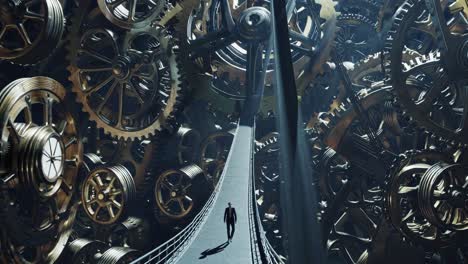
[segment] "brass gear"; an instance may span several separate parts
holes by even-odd
[[[429,1],[407,0],[395,15],[396,19],[386,46],[391,49],[391,64],[392,84],[401,104],[416,121],[424,127],[442,137],[463,144],[467,144],[467,128],[465,120],[467,113],[465,108],[468,65],[466,61],[466,53],[468,40],[466,32],[466,19],[460,18],[460,9],[451,11],[456,12],[449,20],[445,18],[441,1]],[[405,49],[410,45],[414,38],[408,34],[413,28],[426,33],[434,41],[434,45],[430,45],[424,49],[417,51],[423,54],[414,60],[406,61],[402,55]],[[437,46],[441,48],[436,50]]]
[[[159,160],[160,142],[156,137],[151,140],[135,141],[119,141],[103,139],[99,140],[97,148],[97,154],[102,157],[103,161],[110,164],[120,164],[126,167],[132,174],[137,192],[137,201],[143,201],[148,193],[151,189],[155,180],[154,172],[155,173],[160,162]]]
[[[83,182],[82,187],[81,199],[84,211],[94,222],[103,225],[110,225],[122,220],[132,206],[135,201],[136,195],[135,183],[129,171],[123,165],[107,166],[103,165],[98,167],[89,173]]]
[[[465,0],[457,0],[453,2],[449,7],[450,12],[453,13],[462,12],[466,19],[467,17],[468,19],[468,2]]]
[[[83,111],[89,114],[89,119],[105,132],[115,138],[127,140],[143,139],[152,137],[159,131],[166,129],[171,130],[175,120],[175,113],[179,110],[183,87],[178,56],[178,48],[173,38],[161,26],[154,26],[131,30],[123,34],[123,39],[118,37],[119,30],[114,29],[110,30],[98,26],[86,28],[92,22],[84,23],[82,14],[78,13],[74,22],[80,24],[71,32],[69,52],[70,64],[68,68],[73,85],[72,90],[76,95],[76,100],[82,104]],[[97,13],[95,8],[91,13]],[[79,25],[85,25],[81,29]],[[95,68],[89,68],[91,64]]]
[[[316,125],[316,129],[324,135],[324,142],[330,147],[339,152],[342,141],[351,125],[353,121],[359,119],[359,116],[357,112],[352,106],[348,106],[349,102],[345,102],[332,113],[328,113],[321,117],[321,121]],[[365,90],[361,91],[361,97],[360,102],[364,111],[366,111],[374,106],[381,104],[386,101],[391,101],[393,97],[390,91],[391,87],[387,86],[385,87],[381,87],[372,91]]]
[[[392,69],[393,84],[399,102],[411,117],[413,117],[418,124],[444,138],[462,143],[468,142],[465,136],[466,129],[461,122],[466,114],[460,114],[459,110],[463,108],[465,97],[462,90],[451,84],[447,72],[444,68],[440,53],[435,52],[427,55],[420,56],[407,62],[403,62],[401,66],[393,65]],[[398,76],[402,71],[405,72],[405,76]]]

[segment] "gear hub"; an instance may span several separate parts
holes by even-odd
[[[271,15],[269,11],[265,8],[261,7],[252,7],[243,11],[239,19],[239,33],[242,38],[247,41],[261,41],[266,40],[269,36],[271,32]]]
[[[132,62],[130,57],[126,56],[121,56],[117,58],[112,67],[112,72],[116,79],[123,80],[129,77],[131,70],[132,66]]]
[[[61,183],[58,179],[62,176],[64,169],[64,152],[65,148],[60,137],[50,126],[32,127],[21,127],[25,124],[17,124],[18,130],[25,130],[19,146],[19,156],[23,158],[18,163],[19,173],[24,176],[26,185],[37,180],[39,188],[39,192],[42,193],[47,190],[42,188],[43,184],[49,185],[50,184],[55,185],[52,189],[48,191],[48,196],[58,191]]]

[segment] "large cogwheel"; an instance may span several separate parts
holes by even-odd
[[[467,143],[468,124],[467,119],[468,109],[466,105],[467,97],[466,93],[468,76],[468,46],[467,21],[462,8],[453,8],[457,2],[450,4],[443,4],[439,1],[415,1],[409,0],[399,9],[398,20],[398,25],[390,37],[389,42],[392,48],[391,57],[391,68],[393,84],[401,103],[413,118],[425,127],[442,137],[462,143]],[[427,32],[431,32],[439,50],[424,52],[422,57],[406,62],[402,55],[404,50],[413,38],[409,38],[408,33],[411,28],[418,28]],[[421,17],[426,21],[431,22],[421,23]]]
[[[466,110],[464,111],[466,99],[463,84],[457,85],[457,80],[451,79],[449,73],[443,63],[439,53],[432,53],[427,56],[422,56],[401,65],[402,66],[393,65],[392,69],[396,70],[393,75],[395,91],[401,104],[408,112],[419,124],[442,137],[460,142],[466,143]],[[403,72],[402,76],[397,76]]]
[[[73,83],[73,91],[83,107],[83,111],[89,114],[90,120],[96,122],[97,126],[115,138],[128,140],[148,138],[165,129],[171,129],[175,119],[174,115],[180,107],[180,101],[183,87],[175,41],[164,29],[158,26],[154,26],[131,30],[124,34],[113,28],[100,25],[94,21],[97,26],[85,26],[92,23],[86,23],[72,36],[70,46],[70,63],[69,70],[71,74],[69,78]]]

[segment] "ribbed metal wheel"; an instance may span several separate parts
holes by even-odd
[[[61,39],[64,28],[64,14],[60,2],[56,0],[33,1],[35,0],[17,1],[3,1],[0,10],[0,58],[19,64],[35,64],[48,56],[57,46]]]
[[[89,173],[83,184],[82,191],[82,198],[83,207],[88,216],[95,222],[100,224],[107,225],[112,224],[122,219],[136,198],[136,190],[134,181],[130,172],[123,165],[117,165],[110,167],[99,167]]]
[[[418,203],[423,216],[434,225],[440,228],[458,231],[468,230],[468,174],[465,168],[459,164],[450,165],[445,163],[439,163],[430,167],[422,177],[418,193]]]
[[[108,249],[108,246],[104,243],[100,241],[91,240],[83,238],[79,238],[74,240],[68,244],[67,248],[67,252],[72,264],[86,264],[95,262],[95,258],[98,254],[102,253]]]
[[[98,264],[125,264],[129,263],[133,260],[134,260],[139,256],[139,252],[136,250],[130,248],[120,247],[113,247],[104,252],[97,262],[95,263]]]

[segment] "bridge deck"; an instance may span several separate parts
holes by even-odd
[[[249,192],[248,187],[252,164],[251,162],[252,156],[253,128],[248,126],[239,126],[235,135],[224,173],[225,173],[224,179],[220,186],[219,195],[206,221],[191,244],[187,246],[185,250],[177,260],[176,262],[181,264],[204,263],[225,264],[252,263],[251,244],[249,225],[248,206],[248,202]],[[232,202],[232,206],[236,208],[237,218],[236,230],[231,243],[227,244],[227,237],[226,226],[223,220],[224,212],[228,202]]]

